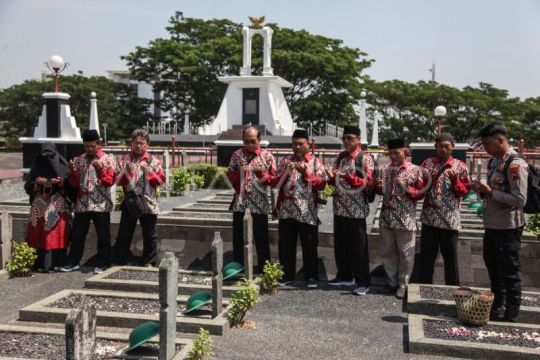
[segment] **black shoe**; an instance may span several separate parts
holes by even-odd
[[[79,264],[71,265],[73,264],[66,264],[68,265],[64,265],[60,270],[62,272],[70,272],[75,271],[80,269],[80,268]]]
[[[318,284],[317,280],[313,279],[308,279],[306,282],[306,287],[309,289],[314,289],[318,287]]]
[[[355,282],[351,279],[349,279],[349,280],[337,277],[335,277],[335,278],[329,281],[328,282],[329,285],[334,286],[351,286],[355,285]]]
[[[509,322],[517,322],[516,320],[519,314],[520,306],[520,304],[508,304],[506,308],[504,319],[505,320]]]
[[[499,306],[501,307],[493,308],[491,309],[490,314],[490,318],[488,318],[492,321],[504,321],[505,319],[505,307],[503,306]]]

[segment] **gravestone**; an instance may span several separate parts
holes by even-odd
[[[65,323],[66,347],[66,360],[90,360],[94,359],[96,340],[96,310],[94,306],[88,302],[86,297],[83,296],[77,309],[72,310],[67,317]]]
[[[159,351],[159,360],[169,360],[173,358],[175,354],[176,325],[178,286],[178,260],[174,254],[170,252],[166,252],[163,259],[160,264],[159,269],[159,289],[160,311],[160,328]]]
[[[220,235],[220,232],[215,232],[214,239],[212,243],[212,318],[216,318],[220,314],[222,310],[222,298],[223,276],[222,270],[223,266],[223,242]]]
[[[12,215],[6,211],[3,211],[1,217],[1,223],[0,246],[0,269],[4,268],[7,262],[9,262],[11,258],[12,238],[12,226],[13,224]]]
[[[250,210],[246,208],[245,214],[243,220],[243,227],[244,249],[244,270],[245,278],[249,280],[253,280],[253,221]]]

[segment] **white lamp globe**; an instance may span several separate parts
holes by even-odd
[[[434,113],[436,117],[442,117],[446,116],[447,112],[446,107],[440,105],[435,108]]]
[[[361,91],[360,97],[361,96],[362,98],[366,97],[366,92],[365,91]]]
[[[50,67],[51,68],[57,72],[63,67],[65,63],[62,57],[58,55],[52,55],[48,61],[48,64]]]

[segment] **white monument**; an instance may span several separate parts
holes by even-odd
[[[243,65],[238,76],[229,76],[219,77],[220,81],[228,84],[227,90],[217,115],[213,122],[204,129],[205,135],[214,135],[235,127],[249,124],[261,126],[274,135],[292,135],[295,125],[292,118],[282,90],[283,87],[292,87],[292,84],[280,77],[273,74],[273,69],[271,65],[271,45],[273,30],[267,26],[262,27],[263,17],[256,19],[250,18],[253,25],[249,27],[243,27]],[[263,68],[262,75],[252,75],[251,61],[252,49],[252,38],[256,35],[262,35],[264,44],[263,49]]]
[[[359,122],[359,127],[361,134],[361,144],[363,148],[368,146],[368,140],[367,125],[366,106],[366,102],[365,98],[366,94],[364,90],[361,93],[360,107]]]
[[[99,134],[100,132],[99,121],[98,117],[97,104],[96,93],[92,91],[90,95],[91,97],[90,103],[91,102],[90,110],[89,129],[92,130],[97,130]]]

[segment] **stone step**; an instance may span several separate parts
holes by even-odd
[[[158,216],[158,224],[171,225],[194,226],[219,227],[232,228],[232,214],[224,214],[230,216],[230,218],[205,218],[189,217],[183,216],[181,212],[169,212],[169,213]],[[269,229],[277,229],[278,221],[276,220],[269,219]]]
[[[468,237],[476,239],[483,238],[484,234],[484,228],[469,228],[463,227],[459,232],[460,238],[464,237]],[[527,232],[523,232],[522,240],[537,241],[537,237],[531,233]],[[371,234],[379,234],[379,228],[378,223],[373,226],[371,230]],[[419,236],[421,227],[419,226],[417,230],[417,236]]]
[[[0,202],[0,206],[29,206],[29,198],[27,197],[22,197],[24,198],[19,198],[1,201]]]
[[[145,293],[159,293],[159,269],[155,268],[148,268],[132,266],[116,266],[108,269],[102,273],[93,276],[85,280],[85,288],[93,289],[123,291]],[[178,295],[189,295],[197,291],[205,291],[212,292],[211,279],[211,272],[205,271],[180,270],[179,274]],[[230,297],[238,288],[235,284],[239,277],[229,280],[225,280],[222,290],[225,298]]]
[[[26,321],[48,323],[63,323],[72,308],[63,308],[54,303],[59,301],[66,302],[75,301],[74,296],[81,295],[97,298],[96,322],[98,326],[125,328],[132,328],[145,321],[159,321],[159,295],[150,293],[95,290],[64,290],[19,310],[19,320]],[[228,300],[224,300],[223,311],[216,318],[212,319],[210,310],[200,310],[190,314],[178,314],[176,318],[177,331],[187,333],[198,333],[200,327],[207,330],[213,335],[224,335],[230,327],[226,314],[229,306]],[[131,309],[131,312],[120,312],[117,305],[109,305],[117,299],[123,305],[130,307],[129,301],[137,302],[141,306],[150,306],[149,313],[143,314],[141,310]],[[179,295],[177,299],[179,305],[184,305],[189,296]],[[117,311],[99,310],[101,306],[109,306]]]
[[[204,204],[224,204],[229,205],[231,202],[231,200],[227,198],[220,198],[215,196],[211,196],[209,197],[202,198],[198,200],[197,199],[197,203]]]
[[[207,212],[230,212],[228,205],[223,204],[193,203],[179,206],[173,208],[173,211],[186,211]]]
[[[0,337],[8,336],[14,340],[10,342],[9,348],[0,348],[0,359],[5,360],[12,360],[35,359],[35,357],[29,358],[23,355],[29,351],[35,354],[43,354],[44,349],[46,344],[38,343],[39,336],[45,336],[44,341],[53,341],[63,345],[56,347],[48,346],[47,349],[57,348],[59,350],[58,354],[51,354],[47,353],[49,359],[58,359],[65,358],[63,351],[65,348],[65,333],[64,324],[55,324],[45,323],[40,326],[34,323],[17,323],[19,324],[0,325]],[[106,332],[96,328],[96,339],[100,343],[106,344],[113,347],[110,354],[112,359],[117,350],[113,346],[124,348],[129,345],[129,332]],[[184,338],[176,337],[175,342],[176,346],[181,346],[180,350],[171,360],[179,360],[188,359],[189,354],[193,348],[192,340],[188,338]],[[159,345],[159,336],[148,340],[147,344]],[[32,340],[24,342],[16,340],[27,335],[32,335]],[[17,347],[19,344],[26,347],[21,350],[20,354],[17,353]],[[4,351],[9,351],[10,357],[5,356]],[[27,347],[36,346],[35,352]],[[102,351],[105,349],[101,348],[98,350]]]

